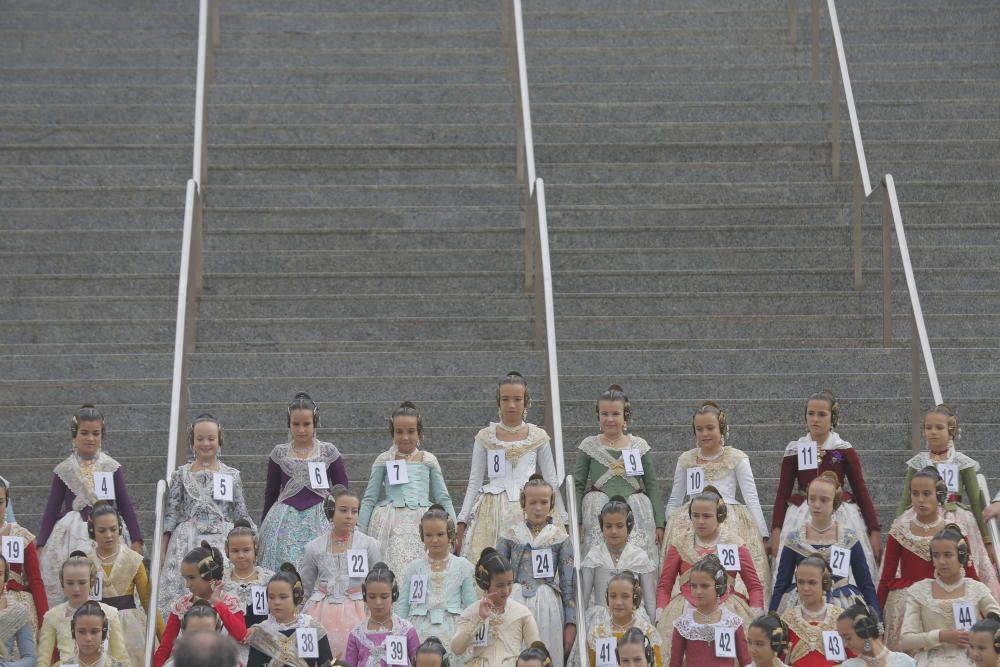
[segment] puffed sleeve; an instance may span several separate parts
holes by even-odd
[[[880,609],[884,608],[886,603],[889,590],[889,586],[895,578],[901,554],[901,546],[891,533],[887,539],[880,570],[879,582],[876,593]]]
[[[984,509],[983,496],[978,481],[975,467],[968,467],[961,471],[959,478],[967,494],[970,508],[978,526],[984,543],[987,544],[992,544],[992,536],[986,524],[983,514]]]
[[[771,535],[762,511],[752,469],[748,458],[744,458],[737,466],[735,470],[736,478],[746,505],[751,512],[756,522],[761,535],[766,539]]]
[[[362,498],[357,525],[360,530],[366,531],[372,514],[381,494],[382,488],[386,473],[386,466],[379,464],[379,458],[372,466],[368,482]]]
[[[644,492],[651,502],[656,528],[663,528],[665,525],[665,516],[663,500],[658,480],[655,473],[655,466],[652,454],[652,448],[642,458]],[[580,502],[579,495],[578,502]]]
[[[266,517],[269,511],[280,495],[281,487],[281,470],[279,465],[269,458],[268,460],[265,487],[263,509],[261,517],[261,523]]]
[[[920,602],[916,599],[911,590],[907,590],[906,597],[904,616],[900,632],[900,649],[911,654],[917,651],[929,649],[941,644],[939,629],[924,630],[922,623]]]
[[[868,532],[880,531],[880,523],[864,478],[860,459],[854,447],[840,450],[844,455],[844,469],[851,486],[851,491],[864,519]]]
[[[560,489],[562,480],[558,476],[553,456],[551,443],[547,443],[538,448],[538,467],[541,474],[554,490],[556,499],[556,508],[564,524],[568,523],[568,516]]]
[[[461,510],[458,517],[458,522],[468,523],[470,514],[472,510],[473,505],[482,486],[486,462],[486,454],[485,450],[477,440],[474,444],[467,489]]]
[[[327,469],[328,479],[333,486],[339,484],[349,488],[349,480],[343,456],[339,456],[329,464]]]
[[[867,603],[870,606],[879,614],[880,620],[882,615],[881,608],[861,542],[860,540],[851,547],[851,568],[856,583]]]
[[[669,518],[682,505],[686,495],[685,470],[678,461],[675,467],[674,478],[670,496],[666,508],[666,517]]]
[[[772,528],[782,528],[785,517],[787,511],[788,501],[792,494],[798,470],[796,457],[786,455],[783,459],[781,468],[778,488],[776,493],[772,516]]]
[[[114,503],[121,515],[128,529],[130,539],[134,542],[143,542],[141,529],[137,514],[128,492],[124,474],[124,467],[120,466],[113,474],[116,498]]]

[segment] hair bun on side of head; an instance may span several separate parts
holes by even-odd
[[[79,557],[84,558],[88,558],[87,554],[80,550],[74,550],[69,554],[68,558],[75,558]]]

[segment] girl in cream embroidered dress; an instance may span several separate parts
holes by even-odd
[[[912,653],[919,667],[973,667],[964,647],[943,641],[943,632],[955,630],[954,603],[960,600],[970,602],[976,616],[972,622],[980,620],[989,613],[1000,614],[1000,607],[984,584],[967,578],[963,578],[964,593],[954,598],[938,598],[933,591],[937,579],[928,579],[915,583],[908,589],[904,618],[901,630],[900,646],[902,650]]]

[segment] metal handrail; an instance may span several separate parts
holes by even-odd
[[[987,480],[984,474],[978,472],[977,479],[981,494],[983,507],[988,507],[992,502],[992,498],[989,491]],[[1000,529],[998,529],[998,520],[995,518],[987,521],[987,525],[995,550],[1000,547]],[[994,567],[1000,577],[1000,563],[993,563]]]
[[[167,490],[167,483],[163,480],[159,480],[156,487],[155,502],[155,516],[154,535],[156,536],[154,548],[151,558],[150,572],[158,572],[162,565],[162,554],[161,537],[166,506]],[[144,665],[151,665],[156,637],[156,621],[159,613],[158,608],[159,576],[150,576],[150,601],[147,611],[147,619],[144,661]]]
[[[203,232],[203,190],[207,173],[206,146],[206,107],[207,85],[214,80],[214,50],[219,44],[219,12],[217,0],[200,0],[192,170],[192,177],[187,181],[179,274],[169,429],[165,478],[157,483],[155,526],[149,576],[151,581],[151,601],[146,630],[146,665],[151,664],[157,617],[159,575],[163,565],[163,518],[169,485],[184,447],[189,397],[188,384],[188,360],[195,347],[197,301],[203,290],[204,241]]]
[[[922,356],[935,404],[941,404],[943,400],[909,252],[893,178],[887,173],[873,189],[859,122],[835,0],[826,0],[832,36],[831,57],[832,76],[831,81],[832,96],[831,119],[831,172],[833,181],[840,181],[841,93],[848,113],[854,149],[852,180],[852,261],[854,290],[862,290],[862,205],[881,189],[882,297],[883,343],[888,346],[893,343],[892,320],[892,265],[891,248],[893,231],[899,248],[910,303],[911,335],[911,446],[915,452],[921,450],[920,361]],[[811,62],[813,80],[820,79],[820,0],[811,0]],[[795,0],[788,0],[790,36],[797,47],[797,4]]]
[[[581,577],[581,566],[582,560],[578,524],[571,525],[570,535],[574,556],[574,570],[576,578],[575,598],[577,613],[577,638],[576,647],[578,651],[579,666],[589,666],[584,618],[587,608],[582,596]],[[567,508],[572,507],[574,516],[577,502],[574,477],[570,474],[565,477],[565,492]]]

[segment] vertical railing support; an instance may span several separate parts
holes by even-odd
[[[881,254],[882,268],[882,331],[883,343],[886,347],[891,346],[893,340],[892,317],[892,265],[891,206],[888,193],[883,186],[880,209],[881,229],[881,240],[882,250]]]
[[[832,71],[831,128],[830,132],[831,152],[831,170],[833,182],[839,182],[841,163],[840,152],[841,132],[840,128],[841,124],[840,116],[841,72],[839,61],[835,56],[831,65]]]
[[[863,238],[862,231],[864,195],[859,166],[855,163],[852,180],[852,205],[851,209],[852,229],[852,255],[853,277],[853,287],[855,291],[860,291],[863,286],[863,269],[862,262]]]

